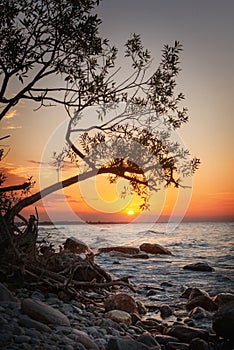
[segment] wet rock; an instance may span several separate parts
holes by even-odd
[[[203,308],[204,309],[208,311],[215,311],[219,308],[218,307],[210,297],[203,295],[199,295],[201,296],[198,296],[187,302],[186,307],[189,310],[191,310],[198,306]]]
[[[199,307],[195,307],[189,314],[190,317],[196,320],[205,318],[209,318],[211,317],[209,313],[204,309],[203,308],[198,306]]]
[[[136,302],[139,314],[142,315],[146,314],[147,313],[147,309],[143,303],[144,302],[142,302],[139,300],[136,301]]]
[[[140,259],[149,259],[149,255],[145,253],[130,254],[117,251],[111,251],[110,254],[110,256],[115,257],[125,258]]]
[[[167,346],[167,350],[187,350],[189,349],[189,345],[184,343],[174,342],[169,342]]]
[[[161,307],[160,305],[160,314],[163,319],[171,316],[172,314],[173,316],[173,311],[170,306],[166,305],[162,305]]]
[[[130,254],[139,254],[140,251],[139,248],[130,246],[115,246],[111,247],[107,247],[99,248],[98,251],[100,253],[108,253],[112,251],[121,252],[121,253]]]
[[[234,294],[228,293],[220,293],[218,294],[211,299],[219,306],[221,306],[234,301]]]
[[[76,342],[81,343],[86,349],[93,350],[99,350],[97,346],[94,342],[85,332],[75,329],[73,329],[72,333],[75,334],[76,338]]]
[[[188,343],[193,339],[198,337],[199,338],[205,339],[208,337],[209,333],[205,330],[193,327],[189,327],[181,325],[173,325],[172,327],[167,330],[166,334],[177,338],[181,341],[187,343]]]
[[[20,326],[27,328],[33,328],[41,332],[51,332],[51,328],[46,325],[42,323],[25,316],[22,315],[19,319],[20,320],[18,322]]]
[[[21,306],[22,311],[33,319],[46,324],[63,325],[70,326],[70,323],[67,317],[58,310],[52,307],[41,301],[28,298],[22,301]]]
[[[132,322],[131,315],[128,313],[124,311],[118,310],[111,310],[105,314],[105,317],[109,318],[116,322],[121,323],[123,323],[127,325],[129,327]]]
[[[126,337],[127,338],[122,337],[122,338],[113,337],[109,339],[106,349],[109,350],[150,350],[150,349],[159,350],[162,348],[159,346],[153,348],[146,345],[142,343]]]
[[[226,339],[234,339],[234,333],[233,329],[234,321],[234,302],[230,302],[230,303],[224,305],[220,307],[213,317],[213,328],[217,335],[222,337]]]
[[[138,307],[136,302],[134,298],[131,296],[125,293],[117,293],[119,294],[112,295],[105,299],[104,304],[106,311],[116,310],[120,310],[128,312],[129,314],[138,313]]]
[[[71,237],[67,239],[64,244],[64,249],[72,253],[79,254],[83,254],[81,253],[87,254],[91,254],[92,252],[89,246],[80,240],[77,239],[73,237]]]
[[[18,299],[14,297],[12,293],[10,291],[4,284],[0,283],[0,303],[2,303],[17,302],[18,300]]]
[[[191,290],[189,294],[188,299],[189,301],[199,296],[204,296],[202,295],[209,297],[210,297],[208,293],[204,290],[197,288],[191,288]]]
[[[197,262],[199,263],[195,263],[189,264],[184,266],[183,269],[188,270],[199,271],[210,272],[214,270],[207,262]]]
[[[155,337],[156,341],[160,344],[165,345],[169,343],[170,342],[178,342],[178,338],[167,335],[156,334]]]
[[[137,341],[142,343],[150,347],[156,347],[160,348],[160,344],[157,341],[152,335],[148,334],[144,334],[140,335],[137,339]]]
[[[144,243],[140,245],[140,250],[146,252],[146,253],[155,254],[161,254],[172,255],[172,253],[166,248],[158,244]]]
[[[189,350],[209,350],[211,349],[208,343],[202,339],[196,338],[192,340],[189,346]]]

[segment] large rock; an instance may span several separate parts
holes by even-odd
[[[71,237],[67,239],[64,244],[64,249],[72,253],[79,254],[92,254],[92,251],[89,246],[80,240],[77,239],[73,237]]]
[[[140,245],[140,250],[146,252],[146,253],[155,254],[161,254],[172,255],[172,253],[166,248],[158,244],[146,243],[144,243]]]
[[[191,289],[188,296],[188,300],[190,301],[195,298],[199,296],[205,296],[210,297],[208,293],[204,290],[197,288],[191,288]]]
[[[144,333],[146,334],[141,334],[137,339],[137,341],[142,343],[150,347],[155,347],[160,348],[160,345],[154,337],[150,334]]]
[[[136,302],[134,298],[131,296],[125,293],[117,293],[119,294],[112,295],[107,298],[104,302],[104,306],[106,310],[107,311],[116,310],[120,310],[128,312],[129,314],[138,313],[138,307]]]
[[[110,247],[106,247],[100,248],[98,250],[99,253],[108,253],[114,251],[126,254],[135,255],[135,254],[139,254],[140,251],[139,248],[130,246],[114,246]]]
[[[166,305],[161,305],[160,308],[160,316],[164,319],[173,315],[173,311],[170,306]]]
[[[189,345],[184,343],[174,342],[169,342],[167,345],[167,350],[187,350],[189,349]]]
[[[110,319],[114,321],[119,323],[123,323],[127,325],[128,326],[130,326],[132,322],[131,315],[125,311],[119,310],[111,310],[105,314],[105,317]]]
[[[41,332],[51,332],[51,328],[47,326],[47,325],[32,319],[27,316],[23,315],[18,320],[19,325],[25,328],[32,328],[37,330]]]
[[[215,311],[219,308],[218,307],[214,301],[209,297],[205,295],[199,295],[191,300],[190,299],[186,305],[186,308],[189,310],[191,310],[195,308],[196,307],[201,307],[206,310],[209,311]]]
[[[76,340],[77,342],[82,344],[85,348],[85,349],[94,350],[99,350],[98,346],[94,343],[92,339],[84,332],[76,329],[73,329],[72,332],[76,337]]]
[[[226,339],[234,339],[234,302],[230,302],[230,303],[224,305],[220,307],[213,317],[213,328],[217,335],[222,337]]]
[[[207,342],[202,339],[196,338],[192,340],[189,347],[189,350],[211,350],[211,348]]]
[[[218,294],[211,299],[219,306],[221,306],[234,301],[234,294],[228,293],[220,293]]]
[[[196,307],[190,311],[189,316],[190,317],[193,319],[197,320],[207,318],[211,318],[210,313],[209,313],[204,309],[203,308],[198,306],[199,307]]]
[[[197,271],[210,272],[214,270],[207,262],[197,262],[199,263],[195,263],[189,264],[184,266],[183,269],[188,270]]]
[[[204,330],[197,328],[192,327],[188,327],[181,325],[173,325],[172,327],[167,330],[166,334],[174,337],[179,339],[179,340],[183,342],[188,343],[193,339],[196,338],[207,339],[207,338],[209,334],[206,330]]]
[[[40,322],[44,323],[48,325],[50,324],[53,325],[61,325],[70,326],[70,323],[67,317],[58,310],[52,307],[41,301],[33,299],[27,298],[22,301],[21,306],[22,311],[33,319]]]
[[[0,283],[0,303],[7,303],[16,302],[19,300],[13,296],[13,295],[4,284]]]
[[[113,337],[109,339],[106,349],[109,350],[153,350],[161,350],[161,347],[159,346],[150,347],[142,343],[126,337],[127,338],[121,337],[122,338],[117,337]]]

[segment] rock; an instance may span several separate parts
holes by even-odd
[[[108,253],[113,251],[120,252],[126,254],[134,255],[135,254],[139,254],[140,251],[139,248],[128,246],[112,246],[114,247],[109,247],[99,248],[98,251],[100,253]]]
[[[197,262],[199,263],[195,263],[189,264],[184,266],[183,269],[189,270],[198,271],[210,272],[214,270],[207,262]]]
[[[210,315],[206,310],[201,307],[197,306],[199,307],[195,307],[189,314],[189,318],[190,317],[196,320],[205,318],[210,317]]]
[[[165,345],[169,343],[170,342],[178,342],[178,338],[167,335],[156,334],[155,337],[156,341],[160,344]]]
[[[202,295],[209,297],[210,297],[208,293],[204,290],[197,288],[191,288],[191,290],[189,294],[188,299],[189,301],[199,296],[204,296]]]
[[[124,311],[118,310],[112,310],[108,312],[105,315],[106,318],[109,318],[114,321],[119,323],[123,323],[127,325],[129,327],[132,322],[131,315],[128,313]]]
[[[230,302],[233,302],[234,300],[234,294],[228,293],[220,293],[218,294],[211,299],[219,306],[221,306]]]
[[[161,348],[160,346],[152,348],[142,343],[126,337],[116,338],[118,337],[113,337],[109,339],[106,349],[109,350],[152,350],[160,350]]]
[[[144,243],[140,245],[140,250],[146,252],[146,253],[155,254],[161,254],[172,255],[172,253],[166,248],[165,248],[158,244]]]
[[[142,315],[146,314],[147,313],[147,309],[143,303],[144,302],[142,302],[139,300],[136,301],[136,302],[139,314]]]
[[[72,332],[76,337],[76,342],[81,343],[86,349],[93,350],[99,350],[99,349],[95,343],[92,340],[85,332],[75,329],[73,329]]]
[[[138,309],[137,304],[134,298],[131,296],[125,293],[117,293],[119,294],[112,295],[105,299],[104,304],[106,311],[116,310],[120,310],[128,312],[129,314],[138,313]]]
[[[16,302],[19,300],[13,296],[13,295],[9,290],[4,284],[0,283],[0,303],[5,303]]]
[[[196,338],[192,340],[189,346],[189,350],[210,350],[209,344],[205,341],[202,339]]]
[[[28,317],[26,317],[22,315],[19,319],[20,320],[18,322],[20,326],[27,328],[33,328],[41,332],[51,332],[51,328],[46,325],[42,323],[32,319]]]
[[[189,310],[191,310],[198,306],[203,308],[204,309],[208,311],[215,311],[219,308],[218,307],[211,298],[204,295],[200,295],[187,302],[186,307]]]
[[[142,343],[150,347],[156,347],[160,348],[160,344],[157,341],[152,335],[148,334],[144,334],[140,335],[137,339],[137,341]]]
[[[172,314],[173,316],[173,312],[170,306],[166,305],[162,305],[161,307],[160,305],[160,314],[163,319],[171,316]]]
[[[110,256],[115,257],[125,258],[140,259],[149,259],[149,255],[145,253],[129,254],[117,251],[110,251]]]
[[[189,345],[184,343],[174,342],[169,342],[167,345],[167,350],[187,350],[189,349]]]
[[[52,307],[41,301],[28,298],[22,301],[21,306],[22,311],[35,320],[46,324],[61,325],[71,326],[70,325],[70,323],[67,317],[58,310]]]
[[[87,245],[83,242],[82,241],[77,239],[73,237],[71,237],[67,239],[64,244],[64,249],[72,253],[79,254],[83,254],[81,253],[88,254],[92,254],[92,250],[90,249],[88,245]]]
[[[177,338],[181,341],[187,343],[188,343],[193,339],[198,337],[199,338],[205,339],[208,337],[209,333],[205,330],[197,328],[184,326],[182,325],[173,325],[172,327],[167,330],[166,334]]]
[[[234,339],[234,327],[233,329],[234,321],[234,302],[230,302],[230,303],[224,305],[220,307],[213,317],[213,328],[217,335],[222,337],[226,339]]]

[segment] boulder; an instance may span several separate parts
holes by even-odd
[[[164,319],[171,316],[172,314],[173,316],[173,311],[170,306],[166,305],[162,305],[161,307],[160,305],[160,316]]]
[[[33,299],[27,298],[22,301],[21,306],[22,311],[33,319],[40,322],[44,323],[48,325],[50,324],[55,325],[61,325],[70,326],[70,323],[67,317],[58,310],[52,307],[41,301]]]
[[[157,350],[161,350],[161,347],[159,346],[150,347],[140,342],[134,340],[130,338],[124,337],[111,337],[108,342],[106,349],[109,350],[148,350],[152,349]]]
[[[221,306],[234,301],[234,294],[228,293],[220,293],[218,294],[211,299],[219,306]]]
[[[144,333],[146,334],[141,334],[137,339],[137,341],[142,343],[150,347],[155,347],[159,348],[160,346],[160,345],[154,337],[150,334]]]
[[[78,343],[79,343],[83,345],[85,349],[94,350],[99,350],[98,346],[97,346],[91,338],[84,332],[77,329],[73,329],[72,332],[76,337],[77,344]]]
[[[114,321],[119,323],[123,323],[127,325],[128,326],[130,326],[132,322],[131,315],[128,313],[124,311],[120,310],[111,310],[105,314],[105,317],[110,319]]]
[[[51,328],[46,325],[42,323],[32,319],[25,315],[23,315],[19,318],[18,322],[20,326],[27,328],[32,328],[38,330],[40,332],[45,332],[50,333],[52,331]]]
[[[191,300],[190,299],[186,305],[186,308],[189,310],[191,310],[198,306],[203,308],[204,309],[208,311],[215,311],[219,308],[218,307],[211,298],[205,295],[199,295]]]
[[[158,244],[146,243],[144,243],[140,245],[140,250],[146,252],[146,253],[155,254],[161,254],[172,255],[172,253],[166,248]]]
[[[120,310],[128,312],[129,314],[138,313],[138,307],[136,302],[134,298],[131,296],[125,293],[117,293],[119,294],[112,295],[105,299],[104,304],[106,311],[116,310]]]
[[[214,270],[207,262],[197,262],[199,263],[195,263],[189,264],[184,266],[183,269],[188,270],[197,271],[210,272]]]
[[[17,302],[18,300],[19,299],[15,298],[11,292],[4,284],[0,283],[0,303],[6,303]]]
[[[209,350],[211,349],[208,343],[202,339],[196,338],[192,340],[189,346],[189,350]]]
[[[222,337],[226,339],[234,339],[234,327],[233,329],[234,321],[234,302],[230,302],[230,303],[224,305],[220,307],[213,317],[213,325],[212,323],[213,328],[217,335]]]
[[[79,254],[92,254],[92,251],[89,246],[80,240],[77,239],[73,237],[70,237],[69,239],[68,237],[64,244],[64,249],[72,253]]]
[[[201,329],[193,327],[189,327],[181,325],[173,325],[172,327],[167,330],[166,334],[174,337],[179,339],[181,341],[186,343],[190,343],[191,340],[195,338],[198,338],[207,339],[208,335],[209,335],[208,331]]]
[[[189,314],[189,318],[190,317],[193,319],[197,320],[205,318],[209,318],[211,317],[209,313],[204,309],[203,308],[198,306],[193,309],[192,310]]]
[[[155,338],[159,344],[166,345],[170,342],[178,342],[178,338],[163,334],[157,334],[156,333]]]
[[[189,345],[184,343],[174,342],[169,342],[167,345],[167,350],[187,350],[189,349]]]
[[[190,292],[188,296],[188,300],[190,301],[195,298],[199,296],[205,296],[210,297],[208,293],[204,290],[197,288],[191,288]]]
[[[130,246],[114,246],[112,247],[107,247],[99,248],[98,251],[100,253],[108,253],[114,251],[126,254],[135,255],[135,254],[139,254],[140,251],[139,248],[134,247]]]

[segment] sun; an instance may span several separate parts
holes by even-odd
[[[130,215],[130,216],[135,214],[136,213],[132,210],[128,210],[127,214]]]

